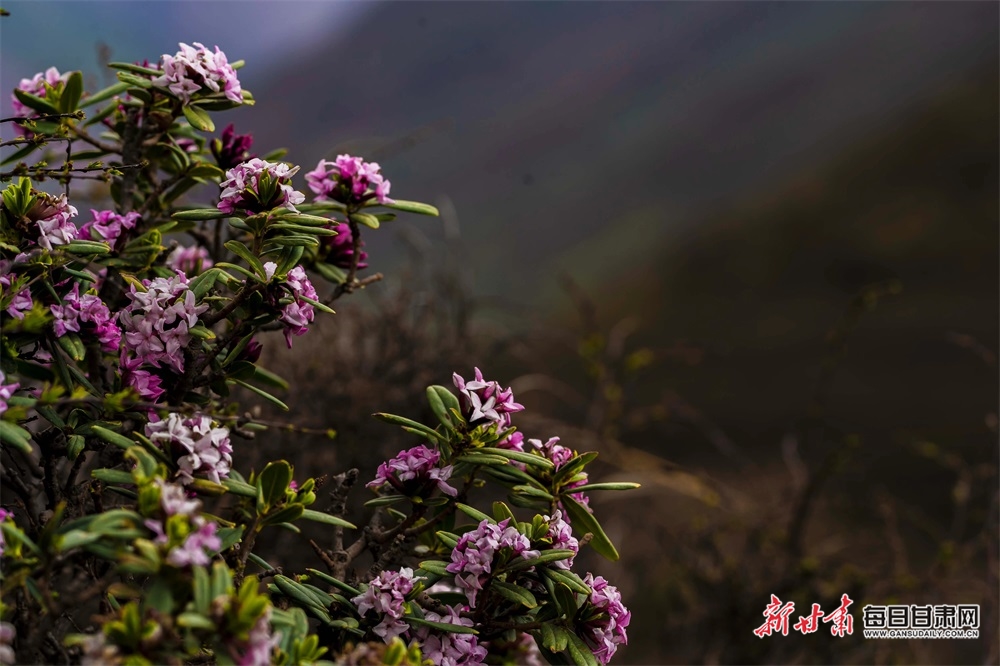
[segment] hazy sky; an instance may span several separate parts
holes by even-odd
[[[182,1],[13,1],[3,3],[12,15],[0,21],[0,87],[8,91],[21,79],[53,65],[61,71],[81,69],[90,74],[97,72],[96,44],[103,43],[112,46],[114,60],[130,61],[148,59],[155,62],[161,54],[176,52],[178,42],[202,41],[209,46],[217,45],[235,58],[243,58],[251,65],[243,75],[250,84],[287,60],[316,47],[321,41],[340,38],[373,3],[366,2],[281,1],[277,2]],[[4,108],[10,107],[4,94]]]

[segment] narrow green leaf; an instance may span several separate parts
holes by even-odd
[[[534,608],[538,606],[537,601],[532,593],[528,590],[519,586],[495,579],[490,582],[490,588],[506,599],[522,605],[528,608]]]
[[[355,525],[341,518],[314,510],[306,509],[301,517],[304,519],[316,522],[353,529],[358,529]]]
[[[119,433],[112,431],[100,426],[93,426],[91,430],[96,435],[105,441],[126,450],[137,445],[135,441]]]
[[[284,411],[289,411],[289,407],[279,399],[271,394],[244,381],[237,379],[227,379],[227,382],[236,384],[245,388],[265,399]]]
[[[90,95],[86,96],[78,106],[80,108],[84,108],[111,98],[124,92],[129,88],[128,84],[123,82],[119,82]],[[115,105],[111,105],[112,112]]]
[[[152,83],[149,79],[127,72],[120,71],[116,73],[116,77],[122,82],[128,84],[129,87],[135,87],[141,90],[152,87]]]
[[[489,523],[494,524],[495,522],[491,517],[481,511],[463,503],[457,502],[455,504],[456,508],[475,520],[480,523],[485,520]]]
[[[182,221],[192,221],[211,220],[232,217],[230,213],[226,213],[214,208],[201,208],[197,209],[184,210],[173,213],[171,219]]]
[[[593,536],[590,544],[599,554],[612,561],[617,561],[620,556],[612,543],[594,516],[588,512],[586,508],[569,495],[564,495],[559,498],[570,517],[575,533],[578,527],[580,534],[590,532]]]
[[[335,578],[325,573],[315,569],[307,568],[306,571],[326,582],[334,586],[353,597],[361,595],[361,591],[351,586],[346,583]]]
[[[13,91],[14,96],[24,105],[42,114],[59,114],[60,110],[50,102],[45,99],[16,88]]]
[[[554,469],[554,463],[546,458],[529,453],[513,450],[488,447],[482,447],[475,450],[485,454],[496,455],[537,467],[545,469]]]
[[[382,206],[401,211],[430,216],[438,217],[440,214],[437,208],[428,204],[417,202],[401,200],[396,200],[392,203],[380,204],[373,200],[366,205],[371,206]]]
[[[208,112],[198,107],[189,105],[184,105],[182,109],[184,115],[192,126],[202,131],[211,132],[215,131],[215,126]],[[121,73],[118,78],[122,78]]]
[[[226,479],[222,481],[222,485],[226,487],[229,492],[235,495],[246,497],[257,498],[256,488],[244,482],[233,479]]]
[[[112,69],[155,77],[163,76],[163,71],[162,70],[124,62],[113,62],[106,65]]]
[[[0,442],[14,447],[26,454],[31,455],[33,451],[30,441],[31,436],[30,432],[8,421],[0,420]]]
[[[269,463],[265,466],[257,480],[257,486],[266,506],[272,506],[284,500],[290,483],[293,477],[291,466],[284,460]]]
[[[76,110],[83,92],[83,81],[82,72],[78,71],[74,71],[69,76],[66,82],[60,97],[60,109],[62,113],[70,113]]]
[[[431,621],[411,616],[404,616],[402,620],[412,625],[428,627],[455,634],[470,634],[475,635],[479,633],[475,628],[447,623]]]
[[[91,472],[91,476],[96,479],[106,483],[127,484],[134,484],[134,480],[131,474],[126,471],[106,469],[96,469]]]
[[[260,277],[265,277],[265,271],[262,263],[244,244],[236,240],[231,240],[224,243],[225,247],[248,263]]]
[[[603,483],[595,483],[572,488],[573,493],[594,491],[599,490],[628,490],[640,488],[642,484],[631,482],[607,482]]]
[[[378,218],[373,215],[362,213],[354,213],[349,215],[349,220],[368,227],[372,229],[378,229],[380,225]]]

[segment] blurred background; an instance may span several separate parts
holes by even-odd
[[[201,41],[247,63],[239,78],[259,103],[229,114],[238,132],[253,132],[256,153],[283,146],[304,170],[343,151],[379,161],[399,198],[429,201],[443,210],[441,220],[403,219],[365,236],[370,265],[387,277],[342,305],[287,352],[277,337],[268,344],[269,363],[296,386],[292,422],[339,431],[336,438],[273,434],[255,453],[287,456],[303,477],[361,467],[363,481],[383,458],[413,443],[368,416],[376,410],[421,417],[423,387],[479,367],[528,406],[515,422],[529,437],[561,436],[567,446],[601,452],[600,480],[641,480],[643,490],[594,497],[595,508],[622,554],[622,563],[584,562],[620,586],[633,615],[629,643],[617,663],[997,663],[998,533],[998,146],[1000,142],[1000,6],[995,3],[843,3],[5,2],[0,71],[4,91],[48,66],[84,70],[94,90],[112,80],[101,61],[156,59],[182,42]],[[859,629],[864,604],[982,604],[980,640],[864,640]],[[813,602],[832,612],[845,592],[854,600],[855,635],[753,636],[772,593],[806,611]],[[273,544],[276,555],[303,553],[301,542]]]

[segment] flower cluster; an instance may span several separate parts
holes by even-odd
[[[325,254],[324,262],[346,269],[351,269],[354,253],[354,239],[349,225],[345,223],[339,223],[326,226],[336,232],[335,236],[322,237],[321,241]],[[367,259],[369,254],[359,248],[358,270],[368,268]],[[364,246],[363,240],[360,247]]]
[[[219,167],[224,170],[228,170],[257,157],[249,152],[254,139],[251,134],[240,135],[235,134],[234,125],[230,123],[223,131],[220,138],[214,138],[210,144],[210,149]]]
[[[51,305],[50,310],[54,318],[53,328],[57,337],[61,337],[70,332],[93,334],[101,344],[101,349],[106,352],[115,352],[119,350],[121,339],[121,332],[107,306],[98,296],[90,294],[79,295],[79,283],[74,283],[73,288],[64,298],[62,305]]]
[[[9,517],[13,516],[13,512],[7,511],[6,509],[0,508],[0,522],[4,521]],[[4,552],[5,542],[2,530],[0,530],[0,556],[2,556]]]
[[[452,374],[454,383],[459,392],[461,404],[466,416],[471,423],[482,420],[486,420],[497,424],[500,429],[508,428],[511,424],[511,414],[524,410],[521,404],[514,402],[511,388],[502,389],[496,381],[485,381],[480,370],[475,367],[475,380],[466,381],[456,373]]]
[[[184,543],[169,550],[166,560],[168,564],[178,568],[183,568],[191,566],[205,566],[211,563],[211,555],[221,548],[221,540],[216,534],[218,524],[206,520],[198,515],[191,520],[195,529],[186,536]],[[146,521],[146,525],[157,535],[153,543],[166,544],[169,538],[160,523],[156,521]]]
[[[207,249],[201,246],[196,245],[187,247],[181,246],[176,247],[166,258],[166,265],[176,272],[183,273],[190,277],[195,276],[213,266],[213,262]]]
[[[311,190],[315,193],[317,202],[331,199],[346,204],[355,204],[362,203],[372,198],[383,204],[394,202],[388,197],[391,183],[380,174],[380,164],[373,162],[365,162],[362,158],[341,154],[333,161],[321,160],[313,171],[306,174],[306,180]]]
[[[435,631],[422,626],[415,634],[421,646],[422,656],[434,664],[441,666],[472,666],[484,663],[488,653],[485,647],[479,645],[477,637],[471,634],[459,634]],[[447,607],[445,613],[441,615],[432,611],[425,612],[425,620],[467,627],[471,627],[475,623],[470,619],[461,617],[459,608]]]
[[[455,583],[465,592],[471,607],[475,608],[477,595],[492,569],[494,556],[503,549],[510,549],[510,554],[528,559],[539,556],[539,551],[530,549],[530,541],[514,527],[509,525],[510,520],[506,519],[499,523],[493,524],[484,519],[476,529],[462,535],[452,552],[451,557],[452,562],[445,568],[449,572],[455,574]]]
[[[223,92],[228,99],[238,104],[243,102],[241,86],[235,71],[224,54],[216,45],[214,53],[197,41],[193,47],[184,43],[179,43],[180,49],[174,56],[164,54],[161,58],[161,67],[163,74],[152,79],[152,84],[167,89],[185,103],[189,102],[193,94],[206,90],[213,92]]]
[[[77,215],[78,211],[75,207],[69,204],[65,194],[56,197],[43,193],[38,193],[36,202],[28,214],[29,218],[35,220],[38,228],[37,244],[50,251],[56,246],[68,244],[78,238],[78,228],[69,220]]]
[[[596,577],[588,573],[584,581],[592,590],[587,600],[589,611],[584,621],[581,634],[591,647],[596,658],[603,664],[607,664],[618,649],[618,645],[627,644],[627,634],[626,629],[630,621],[631,614],[622,603],[620,594],[617,588],[611,585],[601,576]]]
[[[403,568],[398,571],[384,571],[370,582],[365,592],[351,600],[356,605],[361,616],[371,610],[383,617],[382,621],[373,629],[387,643],[407,630],[409,626],[401,620],[404,614],[405,597],[413,590],[415,580],[411,568]]]
[[[457,490],[445,482],[452,474],[452,466],[438,467],[441,453],[422,444],[401,452],[395,457],[380,464],[374,480],[366,485],[370,488],[381,488],[388,484],[403,494],[410,496],[420,495],[434,485],[442,492],[453,497],[457,496]]]
[[[539,439],[528,439],[526,442],[529,447],[554,463],[556,472],[577,454],[573,450],[558,443],[561,439],[557,437],[551,437],[544,443]],[[581,471],[575,476],[573,480],[564,487],[570,489],[588,484],[587,472]],[[589,498],[583,491],[569,495],[589,510]]]
[[[295,190],[290,183],[291,177],[299,170],[298,166],[292,167],[284,163],[273,163],[257,158],[253,158],[226,171],[226,179],[221,182],[222,192],[217,208],[223,212],[232,214],[240,211],[258,213],[282,206],[296,213],[295,205],[305,201],[305,195]]]
[[[20,387],[20,383],[16,382],[9,384],[5,384],[6,379],[5,374],[1,368],[0,371],[0,416],[8,410],[8,401],[13,395],[16,390]]]
[[[26,288],[22,288],[14,294],[10,303],[5,311],[8,315],[20,320],[24,318],[24,313],[30,310],[33,306],[33,302],[30,291]],[[2,286],[5,295],[12,286],[13,282],[18,278],[14,273],[0,276],[0,286]]]
[[[172,412],[165,420],[149,423],[145,427],[145,433],[153,442],[158,443],[176,458],[179,468],[177,475],[182,484],[188,484],[193,480],[195,475],[209,479],[217,483],[228,477],[232,464],[232,448],[229,437],[229,430],[224,427],[213,427],[209,416],[199,415],[188,417]]]
[[[544,516],[549,525],[549,531],[548,536],[552,541],[553,549],[566,549],[571,550],[575,553],[579,553],[579,541],[573,536],[570,524],[562,518],[562,511],[556,510],[552,516]],[[553,566],[568,570],[572,567],[575,556],[565,559],[553,563]]]
[[[112,210],[97,211],[92,209],[93,220],[84,224],[79,231],[79,237],[81,238],[107,242],[111,247],[115,246],[123,231],[134,229],[141,216],[136,212],[130,212],[124,215],[117,214]]]
[[[284,335],[288,348],[292,348],[292,336],[300,336],[308,331],[308,326],[314,319],[314,306],[303,298],[317,300],[318,294],[308,278],[305,271],[300,265],[289,271],[286,277],[286,285],[291,293],[292,301],[283,307],[280,320],[284,325]],[[265,265],[266,269],[273,274],[273,261]]]
[[[238,647],[234,646],[234,652],[242,651],[236,662],[237,666],[269,666],[273,663],[272,656],[273,650],[280,643],[282,635],[280,632],[272,633],[270,618],[271,618],[271,607],[269,606],[250,631],[244,645]]]
[[[164,363],[176,373],[184,372],[184,358],[183,351],[193,338],[188,331],[197,323],[199,315],[207,309],[207,305],[196,305],[194,293],[189,290],[187,277],[179,274],[171,278],[157,278],[143,281],[146,291],[141,290],[132,285],[128,296],[132,303],[120,314],[120,321],[125,333],[125,348],[142,363],[158,368]],[[124,359],[123,366],[130,370],[135,369]]]
[[[55,67],[50,67],[43,73],[37,73],[30,79],[21,79],[17,88],[22,91],[40,98],[46,98],[48,92],[46,87],[55,88],[65,83],[70,73],[61,74]],[[29,118],[37,115],[33,110],[22,103],[15,94],[11,94],[11,103],[13,116],[21,118]],[[23,135],[27,134],[26,130],[16,123],[14,127],[17,133]]]

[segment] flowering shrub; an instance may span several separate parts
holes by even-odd
[[[348,154],[321,163],[304,178],[315,199],[309,202],[294,182],[300,167],[279,161],[281,154],[252,155],[252,138],[229,126],[215,139],[212,113],[254,102],[236,75],[242,64],[197,43],[161,57],[157,66],[113,62],[119,83],[86,95],[80,73],[51,70],[22,81],[14,93],[16,131],[0,212],[0,346],[0,471],[3,483],[0,513],[0,663],[309,664],[328,658],[345,662],[473,664],[489,662],[606,664],[625,641],[630,617],[616,589],[599,576],[574,572],[575,559],[585,545],[614,561],[618,554],[588,506],[587,493],[636,487],[629,483],[590,483],[585,468],[596,457],[551,440],[527,439],[514,426],[520,406],[511,392],[474,369],[474,378],[426,389],[433,424],[381,412],[374,417],[401,427],[419,441],[378,467],[369,483],[371,519],[362,529],[342,517],[356,473],[336,476],[332,512],[314,510],[320,479],[293,480],[293,463],[282,459],[251,470],[240,464],[243,440],[265,436],[270,424],[240,411],[237,398],[245,390],[287,410],[277,391],[288,383],[259,364],[264,332],[280,329],[289,348],[336,300],[377,280],[358,277],[369,261],[361,235],[395,218],[393,211],[436,216],[433,206],[388,198],[390,186],[379,165]],[[254,553],[259,536],[298,531],[302,521],[316,522],[329,532],[332,549],[310,541],[319,568],[288,571]],[[104,182],[109,203],[78,228],[71,186],[84,175]],[[507,498],[484,512],[473,505],[486,485]],[[199,206],[185,198],[198,185],[214,199]],[[58,197],[40,190],[51,179],[65,188]],[[74,160],[52,168],[63,154]]]

